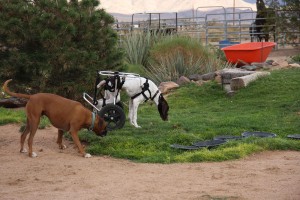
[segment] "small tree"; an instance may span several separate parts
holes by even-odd
[[[38,90],[54,92],[70,98],[75,98],[76,93],[81,95],[83,90],[91,89],[92,88],[95,75],[97,70],[109,69],[116,70],[121,67],[122,53],[117,47],[117,33],[110,27],[114,21],[112,16],[108,14],[102,9],[95,9],[99,4],[99,0],[73,0],[69,1],[65,0],[0,0],[0,77],[3,80],[9,78],[13,78],[23,83],[33,86]]]
[[[273,20],[274,22],[276,18],[276,24],[278,32],[283,32],[285,37],[289,43],[293,43],[298,38],[298,34],[300,30],[300,0],[285,0],[281,1],[277,0],[266,0],[266,4],[269,5],[269,10],[275,10],[276,12],[276,16],[272,16],[272,11],[270,17],[274,19]]]

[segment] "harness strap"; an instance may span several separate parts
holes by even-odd
[[[117,98],[119,94],[120,96],[120,91],[122,88],[125,82],[125,77],[121,77],[119,76],[119,72],[115,72],[115,75],[107,78],[105,80],[104,90],[107,90],[111,92],[115,92],[116,89],[116,94],[115,98]],[[106,100],[103,95],[102,100],[103,98],[103,103],[102,107],[104,107],[106,104]]]
[[[159,92],[159,91],[158,89],[151,99],[153,101],[155,97],[156,97]]]
[[[131,99],[133,99],[137,97],[142,94],[144,96],[145,100],[145,102],[148,101],[149,98],[146,96],[144,92],[147,91],[149,92],[151,98],[151,93],[149,89],[149,85],[148,80],[147,78],[146,81],[143,85],[142,90],[140,93],[138,93],[131,97]]]
[[[147,102],[150,98],[153,101],[155,97],[156,97],[159,92],[159,90],[157,90],[155,94],[154,93],[153,98],[151,92],[149,89],[149,85],[148,80],[147,78],[146,81],[143,85],[142,91],[139,93],[138,93],[131,97],[131,99],[133,99],[139,96],[139,95],[143,95],[144,99],[145,97],[145,102]],[[147,91],[148,91],[150,96],[149,97],[144,93]]]
[[[131,99],[136,99],[134,98],[138,97],[141,93],[142,92],[138,93],[131,97]]]
[[[97,75],[94,88],[94,94],[93,101],[93,105],[98,105],[98,102],[96,98],[97,94],[97,86],[100,82],[100,77],[98,73],[97,74]]]
[[[121,90],[125,82],[125,77],[122,78],[122,82],[120,79],[121,79],[120,76],[118,80],[119,80],[117,87],[119,91],[120,90]]]
[[[125,82],[125,77],[122,78],[122,81],[119,80],[121,79],[119,76],[117,87],[117,93],[115,98],[117,99],[118,95],[120,95],[120,91],[122,88]]]
[[[92,121],[91,125],[88,130],[91,131],[94,129],[95,120],[96,116],[96,113],[94,112],[92,112]]]
[[[143,97],[144,95],[145,101],[146,102],[150,99],[144,94],[146,93],[142,92]],[[151,94],[149,90],[150,96],[151,98]]]
[[[103,100],[102,98],[103,102],[102,106],[103,108],[106,104],[106,100],[103,96]]]

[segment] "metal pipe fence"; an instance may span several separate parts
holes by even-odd
[[[253,41],[263,34],[267,32],[271,42],[274,41],[280,46],[291,45],[296,46],[300,45],[300,11],[291,11],[279,10],[275,11],[275,15],[265,18],[256,18],[256,12],[250,9],[237,11],[236,9],[234,11],[228,11],[228,9],[233,10],[233,8],[225,8],[221,7],[221,12],[211,13],[205,14],[205,16],[198,16],[200,8],[201,9],[205,7],[198,7],[192,17],[183,17],[178,15],[178,13],[136,13],[132,15],[130,22],[120,22],[116,21],[114,28],[121,36],[128,34],[134,31],[149,31],[155,33],[186,35],[199,39],[206,45],[219,45],[220,41],[229,41],[235,43],[240,43]],[[254,25],[255,20],[264,20],[270,22],[263,25]],[[250,32],[255,28],[264,30],[264,33],[260,32]]]

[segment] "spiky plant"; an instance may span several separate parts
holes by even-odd
[[[164,81],[175,81],[181,76],[188,76],[197,73],[202,74],[216,71],[216,70],[224,68],[231,67],[231,64],[219,59],[214,49],[203,46],[201,42],[198,40],[186,37],[179,37],[167,37],[161,40],[155,44],[151,50],[150,57],[151,62],[147,69],[149,77],[158,83]]]

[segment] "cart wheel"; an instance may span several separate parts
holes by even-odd
[[[122,128],[124,126],[125,122],[126,119],[125,114],[122,108],[116,105],[112,104],[107,104],[106,106],[102,107],[100,111],[99,112],[99,116],[103,118],[107,123],[107,129],[109,130],[113,130]]]
[[[123,111],[124,109],[124,107],[122,102],[120,101],[115,104],[120,107],[120,109],[121,107]]]

